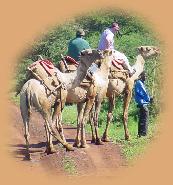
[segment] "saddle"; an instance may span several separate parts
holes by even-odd
[[[112,62],[112,64],[108,78],[111,79],[118,79],[118,78],[123,80],[124,81],[128,80],[126,79],[129,78],[129,73],[127,69],[126,71],[123,67],[123,65],[124,61],[119,59],[120,60],[117,60],[113,59]]]
[[[42,59],[44,60],[39,60],[35,62],[28,67],[28,69],[34,77],[42,83],[46,88],[48,90],[55,95],[55,93],[54,93],[62,84],[56,75],[56,73],[55,68],[53,64],[50,60]]]
[[[62,59],[59,63],[58,69],[59,68],[61,72],[66,73],[72,72],[76,71],[79,64],[76,60],[69,56],[65,56],[61,55],[61,59]]]
[[[96,64],[92,64],[88,70],[86,75],[84,79],[80,84],[81,87],[85,89],[87,89],[87,94],[86,99],[90,97],[94,97],[96,94],[96,90],[97,88],[95,84],[95,80],[93,76],[93,73],[97,70],[98,66]],[[65,56],[61,55],[62,60],[59,63],[58,69],[59,68],[61,72],[68,73],[70,73],[76,71],[79,64],[76,60],[69,56]]]

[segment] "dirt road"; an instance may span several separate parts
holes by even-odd
[[[83,149],[78,149],[76,148],[74,152],[66,152],[64,148],[56,142],[54,142],[58,152],[50,155],[45,154],[45,144],[46,139],[43,124],[43,120],[40,114],[33,112],[31,119],[30,130],[31,139],[30,140],[31,147],[32,161],[25,161],[25,141],[23,135],[23,125],[19,109],[15,104],[10,105],[11,118],[12,122],[11,129],[11,133],[12,139],[10,145],[10,151],[13,155],[14,158],[19,165],[23,165],[25,168],[25,170],[36,170],[40,172],[44,171],[44,172],[48,171],[50,173],[60,175],[76,174],[79,175],[102,175],[109,174],[113,170],[117,170],[121,166],[125,164],[125,161],[120,151],[120,147],[118,145],[111,143],[106,143],[103,145],[98,146],[98,145],[91,144],[90,140],[91,138],[89,134],[87,134],[87,141],[89,145],[89,148]],[[76,128],[69,126],[64,126],[64,132],[68,142],[73,143],[76,132]]]

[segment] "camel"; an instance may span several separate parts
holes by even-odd
[[[112,59],[112,51],[110,50],[105,50],[104,52],[103,50],[104,57],[106,54],[106,58],[102,59],[105,62],[102,62],[100,68],[93,74],[94,84],[94,91],[89,84],[93,82],[84,80],[82,84],[74,89],[69,89],[68,92],[67,96],[66,103],[77,103],[77,113],[78,111],[77,120],[77,133],[74,144],[75,147],[78,147],[85,148],[89,146],[86,144],[85,133],[85,124],[87,120],[90,111],[93,105],[95,98],[95,97],[100,91],[100,96],[105,96],[108,84],[108,77]],[[102,144],[101,139],[98,137],[94,140],[91,141],[95,143],[96,144]],[[88,95],[90,96],[90,100],[88,102]],[[65,69],[63,66],[61,69]],[[96,129],[97,137],[98,133]],[[92,97],[91,94],[91,90],[92,92]]]
[[[102,52],[95,50],[88,49],[81,52],[81,57],[79,66],[77,71],[68,74],[62,73],[57,69],[56,72],[57,77],[59,80],[58,88],[52,94],[39,80],[35,79],[31,79],[26,82],[23,86],[20,93],[20,105],[21,115],[23,120],[25,132],[24,136],[26,141],[26,147],[27,151],[26,158],[31,159],[29,151],[29,123],[31,112],[31,108],[38,110],[43,117],[45,121],[44,125],[46,133],[47,140],[47,144],[46,149],[47,154],[54,153],[55,151],[54,147],[52,143],[52,136],[56,138],[66,149],[68,151],[74,150],[72,146],[65,141],[60,135],[60,134],[56,132],[56,127],[60,129],[58,125],[61,120],[61,114],[66,98],[68,89],[72,89],[78,86],[83,79],[86,75],[88,69],[93,62],[99,65],[101,61],[104,57]],[[88,95],[88,101],[90,98]],[[53,107],[53,113],[51,112]],[[63,132],[62,128],[60,132]]]
[[[109,82],[106,95],[108,97],[109,103],[109,108],[107,116],[107,122],[105,130],[102,137],[102,141],[107,142],[111,141],[108,137],[108,130],[110,123],[112,120],[112,114],[115,104],[115,100],[120,94],[124,94],[124,103],[123,118],[123,122],[125,133],[125,140],[129,140],[129,134],[127,126],[128,120],[128,110],[129,106],[132,96],[132,92],[135,80],[137,79],[144,69],[145,59],[149,58],[153,56],[157,56],[160,53],[158,48],[153,46],[142,46],[137,48],[138,50],[138,54],[136,58],[136,63],[132,67],[136,70],[135,74],[131,77],[130,78],[126,70],[120,70],[118,72],[117,68],[112,65],[111,66],[111,73],[109,78]],[[90,113],[90,120],[92,135],[93,140],[95,140],[95,138],[98,138],[97,133],[96,131],[94,134],[93,124],[95,128],[95,130],[97,130],[98,124],[98,116],[100,111],[101,103],[103,99],[102,93],[100,95],[100,91],[96,97],[95,104],[95,105]]]

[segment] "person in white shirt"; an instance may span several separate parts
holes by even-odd
[[[99,50],[114,49],[114,37],[117,32],[118,34],[119,29],[120,29],[118,24],[116,23],[112,23],[111,27],[104,30],[101,36],[98,47]]]
[[[119,52],[120,51],[115,50],[114,45],[114,36],[118,33],[119,33],[120,28],[118,24],[119,23],[113,22],[115,23],[112,23],[111,27],[105,29],[101,35],[100,40],[98,45],[98,49],[100,50],[104,50],[109,49],[114,50],[113,55],[114,55],[114,59],[116,60],[123,61],[122,65],[125,70],[126,68],[129,72],[129,75],[132,76],[135,71],[134,70],[129,64],[129,62],[127,58],[124,54]]]

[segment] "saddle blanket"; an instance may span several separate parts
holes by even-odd
[[[55,71],[53,63],[49,60],[45,59],[41,60],[39,60],[30,65],[29,68],[32,69],[36,67],[37,65],[41,65],[47,73],[51,76],[53,75]]]
[[[116,50],[113,50],[113,56],[112,65],[118,68],[118,69],[123,70],[124,69],[123,66],[124,63],[128,62],[128,60],[126,56],[122,53]]]

